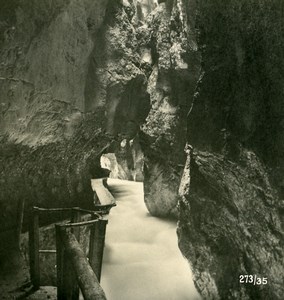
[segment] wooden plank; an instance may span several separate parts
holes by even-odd
[[[62,226],[60,228],[58,225],[57,230],[60,234],[61,240],[64,246],[67,256],[71,263],[76,274],[77,280],[85,300],[107,300],[103,290],[100,285],[98,280],[84,253],[74,235]]]
[[[72,208],[48,208],[34,207],[34,210],[41,212],[47,212],[45,213],[52,212],[66,212],[71,211]]]
[[[73,208],[71,209],[76,210],[82,213],[87,213],[88,214],[95,215],[98,217],[100,216],[97,214],[98,213],[92,210],[90,210],[79,208]]]
[[[40,249],[39,251],[40,255],[41,253],[44,254],[56,254],[56,250],[52,249]]]
[[[101,275],[102,265],[105,240],[106,226],[108,222],[109,221],[105,220],[101,219],[96,223],[92,226],[90,234],[89,255],[89,262],[99,281],[100,283]]]
[[[109,191],[105,186],[103,182],[106,179],[102,178],[100,179],[92,179],[91,182],[92,188],[96,195],[98,199],[94,199],[97,200],[98,200],[100,205],[111,205],[115,204],[115,200],[111,193]],[[96,206],[98,203],[95,203]]]
[[[61,226],[64,226],[66,228],[78,227],[82,226],[91,225],[95,223],[99,220],[97,216],[98,215],[95,215],[95,219],[87,221],[83,221],[78,223],[67,223]]]
[[[33,210],[30,217],[29,238],[29,251],[30,269],[30,273],[31,281],[35,290],[39,289],[40,283],[40,276],[39,255],[39,216],[37,211]]]

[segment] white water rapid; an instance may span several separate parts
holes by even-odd
[[[144,205],[143,184],[139,183],[115,179],[108,179],[107,183],[116,200],[117,206],[111,209],[106,234],[106,240],[103,263],[101,284],[106,294],[108,300],[195,300],[200,299],[193,284],[190,268],[187,262],[181,254],[177,244],[176,226],[175,222],[163,220],[150,215]]]

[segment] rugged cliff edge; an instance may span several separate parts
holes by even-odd
[[[18,230],[17,211],[25,200],[25,216],[31,205],[56,206],[91,206],[93,199],[89,179],[107,175],[99,160],[103,156],[103,166],[111,169],[113,176],[134,180],[144,180],[146,205],[152,215],[178,218],[178,233],[180,249],[192,267],[196,287],[204,299],[283,299],[283,268],[284,152],[283,101],[283,5],[280,1],[248,0],[170,0],[164,1],[108,0],[102,1],[81,0],[27,1],[3,1],[0,16],[0,151],[1,175],[0,182],[1,234],[10,236],[10,231]],[[267,285],[240,284],[240,274],[267,278]]]

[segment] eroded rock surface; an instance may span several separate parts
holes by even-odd
[[[195,282],[197,287],[204,299],[281,299],[283,292],[282,285],[283,263],[282,227],[279,212],[281,208],[279,199],[271,186],[263,165],[254,153],[243,149],[239,163],[233,162],[221,155],[198,151],[191,153],[190,171],[187,167],[184,176],[184,183],[187,183],[190,175],[190,188],[185,186],[180,189],[184,199],[180,203],[180,215],[179,232],[180,247],[185,256],[189,258],[195,274]],[[268,285],[240,284],[239,279],[240,274],[254,274],[261,278],[267,278]]]
[[[199,1],[197,8],[198,45],[201,55],[202,72],[195,95],[193,107],[188,117],[188,140],[191,147],[187,148],[188,156],[180,191],[182,197],[179,208],[180,218],[178,231],[180,248],[191,263],[195,277],[195,284],[204,299],[282,299],[284,294],[283,287],[283,261],[284,253],[283,240],[283,190],[282,186],[283,168],[283,141],[279,141],[283,134],[283,90],[279,81],[283,74],[282,70],[283,62],[277,54],[283,46],[283,35],[278,33],[277,26],[282,20],[276,8],[280,3],[260,1],[230,1],[225,3],[218,1]],[[240,274],[247,275],[255,275],[260,278],[267,278],[267,284],[241,284],[239,278]]]
[[[145,158],[145,202],[150,212],[154,215],[166,217],[177,217],[178,189],[185,159],[183,152],[186,140],[186,116],[191,106],[195,87],[199,74],[200,63],[199,55],[196,51],[196,44],[191,26],[193,19],[190,14],[186,15],[186,6],[170,6],[163,3],[149,16],[147,25],[139,29],[142,36],[142,44],[145,49],[151,48],[151,60],[153,67],[148,79],[148,85],[147,89],[150,95],[151,109],[142,128],[141,140]]]

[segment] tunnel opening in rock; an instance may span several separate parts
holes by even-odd
[[[109,174],[108,177],[118,179],[128,180],[141,182],[144,181],[144,155],[141,148],[138,135],[136,137],[130,140],[124,139],[119,143],[117,143],[114,149],[114,152],[107,152],[103,154],[100,158],[100,164],[103,169],[109,170]]]

